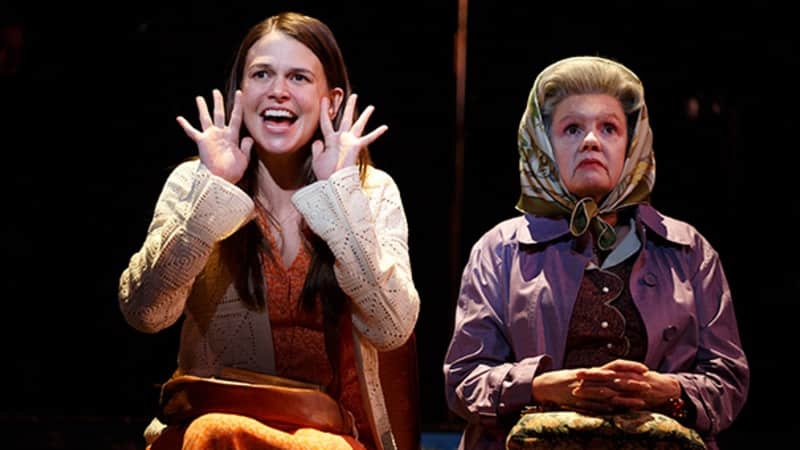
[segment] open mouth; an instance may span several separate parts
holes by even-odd
[[[279,125],[287,126],[293,124],[297,119],[297,115],[290,111],[285,109],[266,109],[262,114],[263,119],[267,122],[272,124]]]

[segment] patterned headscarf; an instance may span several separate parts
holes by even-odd
[[[591,227],[595,230],[599,248],[608,249],[615,243],[616,236],[613,228],[599,216],[627,206],[648,201],[655,181],[655,160],[652,145],[652,135],[642,89],[642,100],[627,152],[623,169],[618,183],[599,205],[590,197],[579,199],[566,189],[560,178],[552,147],[546,131],[539,104],[543,99],[543,76],[557,66],[566,62],[605,63],[620,69],[641,86],[641,82],[634,73],[619,63],[604,58],[589,56],[580,56],[565,59],[552,64],[538,75],[529,96],[526,109],[519,126],[518,137],[518,147],[520,155],[520,165],[521,195],[516,207],[519,211],[547,217],[567,216],[570,220],[570,231],[575,236],[580,236]],[[631,122],[631,115],[626,111],[627,118]]]

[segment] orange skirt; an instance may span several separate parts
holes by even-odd
[[[367,450],[355,437],[325,432],[309,428],[301,428],[290,432],[272,427],[249,417],[226,413],[209,413],[201,416],[186,425],[175,425],[167,427],[152,444],[148,446],[148,450],[197,450],[204,449],[227,450],[317,450]]]

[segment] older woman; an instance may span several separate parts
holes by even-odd
[[[463,272],[453,334],[443,366],[449,407],[468,422],[459,447],[463,449],[503,449],[508,431],[526,405],[537,410],[570,410],[599,415],[640,410],[659,411],[698,431],[710,448],[715,448],[714,435],[729,427],[745,403],[749,385],[749,368],[740,341],[730,290],[717,252],[693,226],[660,213],[648,202],[655,178],[655,163],[642,83],[630,69],[606,58],[581,56],[561,60],[544,69],[535,81],[518,131],[522,193],[516,208],[524,214],[499,223],[477,240]]]

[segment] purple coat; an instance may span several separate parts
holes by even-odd
[[[562,365],[569,322],[584,270],[590,260],[591,245],[582,254],[575,251],[567,220],[538,217],[527,214],[500,223],[480,238],[473,248],[463,273],[455,318],[454,331],[444,362],[445,389],[449,408],[468,422],[460,445],[461,449],[503,449],[509,424],[513,424],[523,406],[531,402],[531,382],[536,371],[559,369]],[[639,205],[637,216],[637,231],[643,246],[633,266],[629,289],[647,330],[647,353],[644,363],[652,369],[675,376],[698,412],[694,427],[714,449],[713,435],[730,426],[745,403],[749,386],[749,366],[741,344],[729,286],[718,254],[699,232],[689,224],[664,216],[648,205]]]

